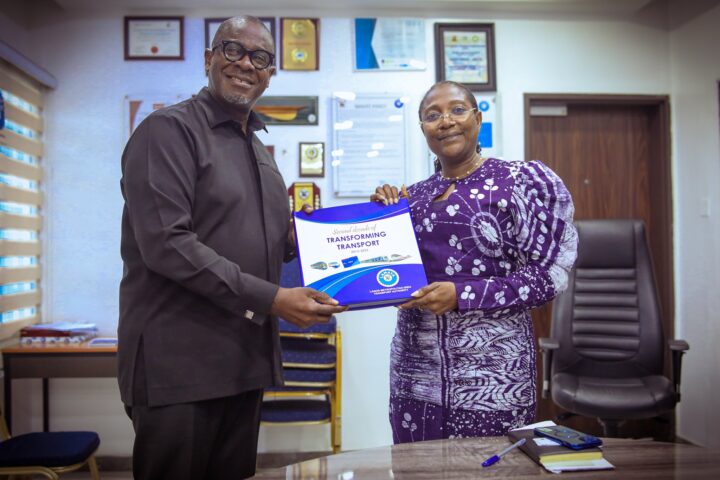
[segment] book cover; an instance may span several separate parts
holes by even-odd
[[[337,300],[341,305],[347,305],[354,309],[401,304],[411,298],[410,293],[428,284],[416,240],[407,199],[401,199],[398,204],[386,206],[375,202],[371,202],[321,209],[309,214],[297,211],[294,215],[294,223],[298,248],[298,255],[303,285],[326,293]]]
[[[532,459],[536,462],[540,464],[575,461],[581,461],[598,460],[603,458],[602,450],[598,448],[591,448],[580,450],[573,450],[556,443],[550,439],[543,437],[535,436],[533,429],[524,429],[512,430],[508,432],[508,437],[511,442],[515,442],[522,438],[526,439],[526,443],[518,447],[523,451]]]

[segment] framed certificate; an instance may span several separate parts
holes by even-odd
[[[318,34],[319,20],[315,18],[281,18],[281,25],[280,29],[281,39],[281,67],[283,70],[306,71],[319,70],[319,47]]]
[[[324,142],[315,142],[311,143],[307,142],[301,142],[299,145],[299,177],[324,177]]]
[[[183,33],[184,16],[178,17],[124,17],[124,60],[184,60]]]
[[[436,73],[437,81],[449,80],[462,83],[474,91],[496,91],[494,32],[494,24],[470,23],[435,23]]]
[[[404,70],[426,70],[426,49],[425,20],[408,18],[354,18],[355,55],[354,70],[359,71]]]
[[[205,48],[211,48],[211,43],[221,23],[228,18],[204,18],[205,27],[204,31],[205,39]]]
[[[221,23],[231,17],[224,18],[205,18],[205,48],[211,48],[211,43],[218,28]],[[273,41],[276,41],[276,21],[275,17],[258,17],[270,31],[273,39]]]

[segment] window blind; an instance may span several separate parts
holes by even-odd
[[[4,128],[0,129],[0,340],[8,338],[24,326],[40,322],[41,288],[41,273],[40,262],[41,254],[42,206],[43,200],[41,185],[43,176],[41,159],[43,155],[42,85],[34,79],[4,60],[0,59],[0,92],[4,106]]]

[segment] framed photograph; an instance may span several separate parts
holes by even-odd
[[[299,142],[299,177],[324,177],[324,142]]]
[[[281,25],[280,29],[281,39],[281,45],[280,66],[283,70],[302,71],[308,71],[319,70],[319,42],[318,38],[319,26],[319,19],[315,18],[281,18]]]
[[[184,60],[184,42],[183,37],[184,17],[129,17],[125,16],[124,21],[124,60]]]
[[[218,28],[221,23],[230,17],[224,18],[205,18],[205,48],[211,48],[211,43]],[[276,26],[276,21],[275,17],[258,17],[270,31],[273,39],[277,45]]]
[[[266,125],[318,125],[318,96],[261,96],[253,108],[253,110]]]
[[[494,24],[478,23],[435,23],[436,77],[437,81],[449,80],[462,83],[474,91],[496,91]]]

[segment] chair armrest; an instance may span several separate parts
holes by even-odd
[[[684,340],[678,340],[674,339],[668,341],[669,346],[672,351],[684,351],[682,352],[689,350],[689,344]]]
[[[679,402],[681,397],[680,392],[680,388],[682,364],[682,356],[689,348],[689,344],[684,340],[672,339],[668,343],[672,353],[672,380],[675,387],[677,401]]]
[[[543,377],[542,398],[546,399],[550,390],[552,359],[554,350],[559,349],[559,342],[553,338],[541,337],[539,340],[539,345],[542,352],[543,364]]]
[[[540,349],[544,351],[547,350],[555,350],[559,348],[559,342],[552,338],[544,337],[539,338],[539,343]]]

